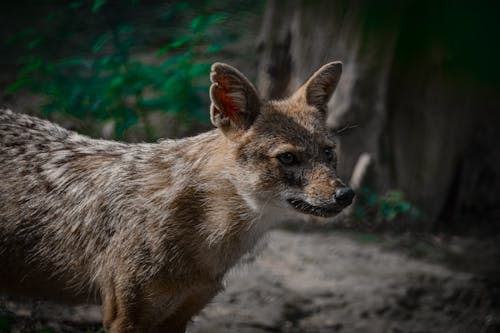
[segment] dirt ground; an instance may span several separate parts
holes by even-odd
[[[240,265],[229,273],[226,280],[226,290],[214,299],[194,321],[188,329],[189,333],[244,332],[395,332],[415,333],[450,332],[500,332],[500,294],[498,269],[495,242],[484,244],[456,238],[445,239],[428,236],[421,238],[401,236],[385,236],[347,232],[295,232],[279,230],[271,233],[259,244],[256,254],[245,257]],[[4,306],[0,313],[0,330],[15,332],[101,332],[99,307],[93,306],[64,307],[42,302],[32,303],[15,303],[4,299]]]

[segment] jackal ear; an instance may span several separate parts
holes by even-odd
[[[342,63],[338,61],[332,62],[325,65],[315,72],[303,86],[304,91],[307,104],[315,107],[322,111],[326,111],[327,105],[336,88],[342,73]]]
[[[211,108],[210,109],[212,123],[226,134],[232,130],[246,130],[252,125],[259,112],[260,106],[260,100],[257,92],[255,88],[243,74],[231,66],[221,63],[214,63],[211,68],[211,73],[210,78],[212,83],[210,89]]]

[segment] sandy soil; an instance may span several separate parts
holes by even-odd
[[[234,332],[405,332],[500,332],[500,291],[496,273],[490,273],[486,279],[483,273],[494,268],[484,249],[469,246],[467,242],[433,242],[430,238],[423,242],[407,241],[399,237],[389,239],[366,234],[353,234],[334,232],[315,232],[299,233],[281,230],[272,232],[258,247],[257,254],[245,257],[242,263],[227,276],[226,289],[197,317],[188,329],[188,333]],[[64,307],[44,302],[30,303],[19,303],[4,301],[5,305],[0,314],[0,328],[9,326],[12,332],[50,332],[100,332],[100,309],[94,306]],[[474,248],[474,255],[465,255],[470,248]],[[449,263],[461,269],[449,268]],[[474,268],[465,272],[464,267]]]

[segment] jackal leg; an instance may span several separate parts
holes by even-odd
[[[139,331],[132,319],[133,311],[130,305],[134,304],[133,299],[127,299],[123,293],[112,288],[107,288],[103,295],[102,305],[103,307],[103,324],[107,333],[134,333]]]
[[[107,333],[138,333],[149,332],[152,325],[151,321],[144,320],[148,318],[146,312],[149,308],[142,296],[143,292],[138,285],[130,282],[113,280],[113,282],[108,282],[101,292],[102,296],[103,322],[104,327]]]
[[[161,332],[184,333],[186,330],[187,325],[192,318],[194,316],[200,312],[210,300],[214,297],[217,292],[217,290],[213,288],[207,289],[187,297],[175,311],[175,312],[160,324],[157,327],[156,331]]]
[[[107,333],[184,333],[189,320],[203,308],[217,292],[220,288],[212,283],[202,282],[186,285],[182,283],[175,283],[159,279],[141,287],[136,284],[120,282],[108,285],[102,292],[103,313],[104,317],[103,323]]]

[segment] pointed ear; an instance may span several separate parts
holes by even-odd
[[[338,61],[327,64],[323,66],[313,74],[300,90],[305,94],[307,104],[315,107],[322,111],[326,111],[327,105],[338,84],[342,71],[342,63]]]
[[[260,100],[257,92],[255,88],[243,74],[234,68],[226,64],[220,63],[214,63],[211,68],[211,73],[210,78],[212,83],[210,89],[211,108],[210,110],[212,123],[226,134],[236,131],[248,129],[252,125],[260,110]]]

